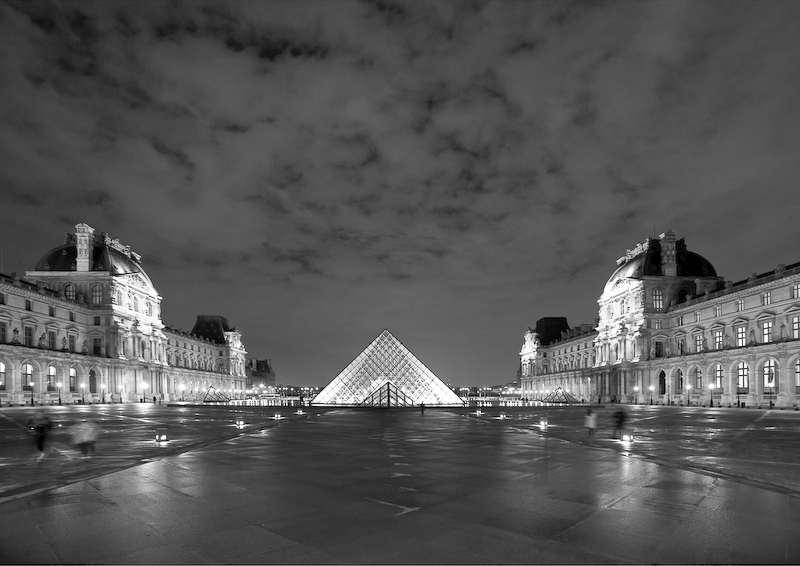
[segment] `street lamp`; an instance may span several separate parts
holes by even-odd
[[[62,386],[62,382],[58,381],[56,385],[57,385],[59,396],[59,405],[63,404],[62,403],[61,390]]]
[[[31,388],[31,406],[34,406],[35,402],[34,401],[34,395],[35,397],[34,390],[34,382],[32,381],[28,383]]]
[[[184,400],[184,392],[186,388],[186,387],[185,383],[181,383],[180,387],[181,395],[181,402],[185,401]]]
[[[638,404],[638,394],[639,388],[638,386],[634,386],[634,392],[635,396],[634,400],[634,404]]]
[[[650,405],[653,405],[653,398],[654,386],[650,385],[649,387],[650,395]]]
[[[709,406],[712,407],[713,407],[713,393],[715,388],[713,382],[711,382],[710,384],[709,382],[710,399]]]
[[[691,389],[692,389],[691,385],[687,384],[686,388],[687,390],[687,406],[690,406],[691,404]]]
[[[82,404],[85,404],[85,383],[81,383],[80,385],[82,394]]]

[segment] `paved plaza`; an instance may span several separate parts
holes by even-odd
[[[47,407],[55,424],[47,457],[36,465],[33,443],[25,427],[32,407],[0,408],[0,561],[7,563],[443,563],[800,563],[800,483],[796,473],[800,460],[800,413],[793,411],[687,407],[625,406],[634,443],[623,443],[610,437],[613,406],[599,407],[600,429],[590,437],[581,426],[585,407],[492,407],[465,409],[394,410],[307,409],[301,414],[290,408],[158,406],[145,404]],[[103,430],[95,458],[82,459],[69,442],[69,427],[83,418],[96,418]],[[159,446],[153,440],[156,430],[166,431],[170,440]],[[550,422],[546,430],[538,424],[543,416]]]

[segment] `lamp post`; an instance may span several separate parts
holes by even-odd
[[[34,382],[32,381],[28,383],[31,388],[31,406],[34,406],[35,402],[34,399],[35,395],[34,390]]]
[[[634,386],[634,404],[638,404],[638,394],[639,388],[638,386]]]
[[[184,400],[184,394],[186,387],[185,383],[181,383],[180,387],[181,395],[181,402],[185,401]]]
[[[653,396],[654,388],[651,384],[649,387],[650,395],[650,405],[653,405]]]
[[[709,383],[710,399],[709,406],[712,407],[713,407],[713,393],[715,388],[713,382],[711,383]]]
[[[82,394],[82,404],[85,404],[85,383],[81,383],[80,386]]]
[[[61,390],[62,386],[62,382],[58,381],[56,385],[57,385],[59,395],[59,399],[58,402],[60,406],[62,403]]]
[[[692,389],[691,385],[687,384],[686,388],[687,390],[687,406],[690,406],[691,404],[691,389]]]

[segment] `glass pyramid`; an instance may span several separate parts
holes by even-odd
[[[316,405],[383,406],[410,406],[424,404],[429,406],[442,405],[463,405],[462,400],[386,329],[372,342],[335,378],[313,399],[312,403]]]

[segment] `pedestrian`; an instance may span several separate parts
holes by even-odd
[[[154,394],[153,399],[154,406],[156,403],[157,405],[157,398]]]
[[[613,438],[620,438],[624,425],[626,418],[626,413],[621,409],[614,413],[615,426],[613,436]]]
[[[595,430],[597,426],[597,414],[592,411],[592,409],[588,409],[584,421],[584,425],[587,429],[589,435],[593,435]]]
[[[90,449],[93,455],[94,453],[94,443],[96,439],[96,426],[95,424],[85,419],[73,426],[71,430],[72,434],[72,442],[81,453],[83,458],[89,457]]]
[[[37,460],[37,464],[41,462],[45,455],[45,444],[47,433],[52,429],[52,422],[43,410],[39,409],[29,420],[27,425],[32,429],[39,455]]]
[[[420,405],[421,410],[421,414],[424,414],[425,410],[425,405],[426,404],[422,403]]]

